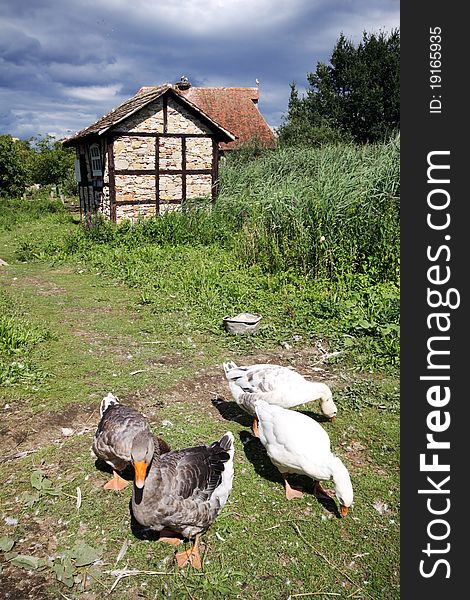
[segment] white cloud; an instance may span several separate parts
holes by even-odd
[[[151,27],[161,31],[168,28],[185,36],[201,36],[205,35],[217,38],[236,35],[239,27],[243,27],[245,34],[251,31],[261,31],[276,28],[296,16],[305,4],[305,0],[291,0],[287,2],[283,0],[173,0],[169,2],[150,0],[134,0],[130,12],[128,0],[106,0],[100,4],[109,7],[109,18],[103,17],[103,24],[118,26],[119,21],[123,16],[127,16],[127,21],[147,28]],[[309,5],[321,5],[321,1],[311,1]]]
[[[116,101],[119,92],[122,86],[117,84],[105,86],[91,86],[69,87],[64,89],[64,94],[67,96],[88,102],[105,103],[112,103]]]

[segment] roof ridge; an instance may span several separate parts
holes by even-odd
[[[256,86],[190,86],[192,87],[187,89],[240,89],[258,89],[258,87]]]

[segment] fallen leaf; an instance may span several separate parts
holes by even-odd
[[[35,470],[31,475],[30,481],[33,488],[40,490],[42,489],[42,483],[44,479],[44,474],[40,471],[39,470]]]
[[[9,552],[15,544],[15,540],[12,538],[7,537],[3,537],[1,538],[0,539],[0,550],[4,552]]]
[[[25,491],[20,494],[19,498],[22,503],[29,507],[33,505],[35,502],[39,500],[39,492],[35,492],[31,493]]]
[[[87,565],[91,564],[100,558],[101,553],[95,549],[84,542],[77,541],[72,551],[72,555],[75,559],[75,565],[78,567]]]
[[[28,555],[23,555],[19,554],[10,560],[11,564],[26,569],[37,569],[46,565],[46,561],[43,559]]]

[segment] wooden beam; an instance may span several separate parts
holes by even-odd
[[[114,132],[109,136],[114,138],[125,137],[174,137],[197,138],[208,138],[213,137],[209,134],[205,133],[163,133],[131,131],[127,131],[125,132]]]
[[[211,185],[211,196],[213,204],[216,200],[218,195],[218,171],[219,153],[219,149],[218,142],[213,137],[212,142],[212,165],[211,174],[212,178]]]
[[[168,96],[165,94],[163,97],[163,133],[166,134],[168,129]]]
[[[160,211],[160,184],[159,161],[159,141],[160,139],[158,135],[155,140],[155,192],[156,214],[158,215]]]
[[[108,143],[107,153],[108,155],[109,186],[110,217],[110,220],[114,223],[116,223],[116,198],[115,175],[115,165],[114,158],[113,139],[111,138]]]
[[[147,200],[127,200],[116,202],[116,206],[122,207],[128,205],[155,205],[152,199]],[[180,204],[182,199],[166,199],[168,200],[162,199],[160,203],[176,204]]]
[[[212,137],[211,134],[204,133],[200,134],[194,133],[166,133],[161,137],[172,137],[193,138],[208,138]]]
[[[186,173],[189,175],[201,175],[205,174],[212,175],[212,169],[160,169],[136,169],[135,170],[129,169],[125,169],[115,170],[115,175],[132,175],[130,176],[149,175],[161,174],[180,175]]]
[[[186,138],[183,137],[181,140],[182,165],[182,187],[181,192],[182,202],[186,201]]]

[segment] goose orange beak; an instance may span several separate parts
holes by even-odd
[[[135,484],[139,489],[144,487],[147,469],[147,464],[143,461],[139,461],[134,463],[135,477]]]
[[[341,504],[340,509],[340,513],[342,517],[345,517],[348,513],[349,508]]]

